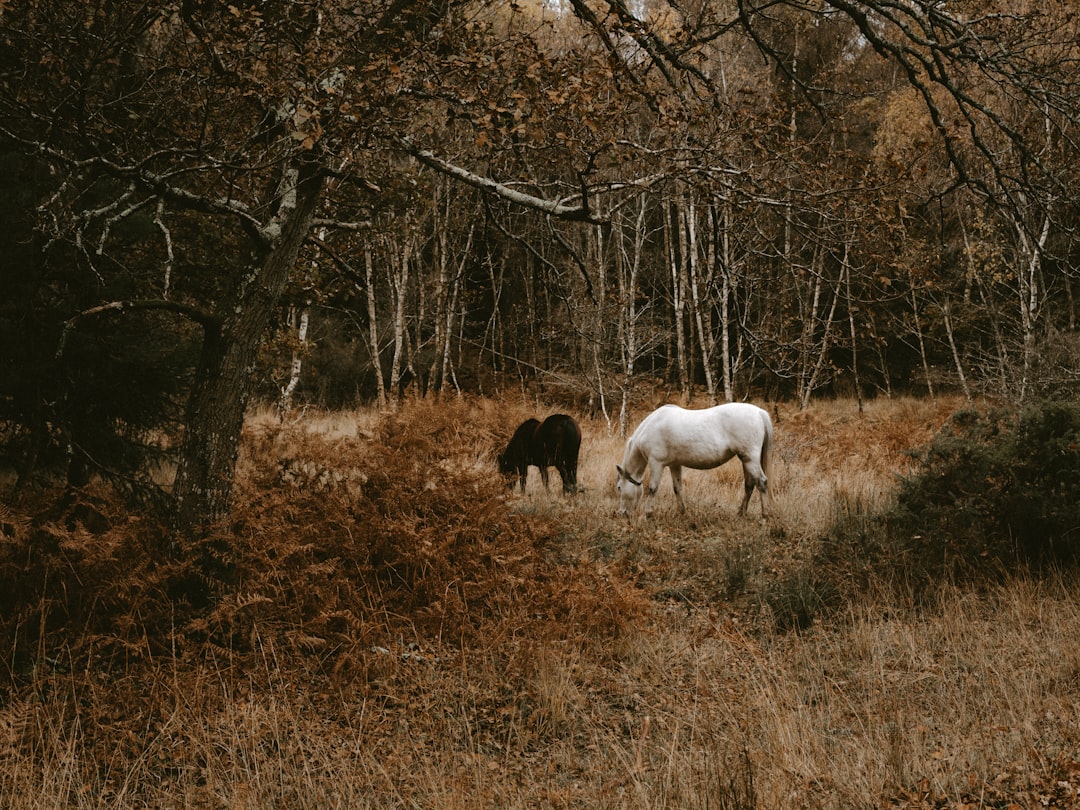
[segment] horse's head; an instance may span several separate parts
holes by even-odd
[[[516,465],[511,457],[509,453],[504,452],[497,457],[499,470],[509,487],[513,488],[517,481],[517,472]]]
[[[616,488],[620,501],[619,514],[628,516],[636,507],[642,493],[642,482],[633,478],[630,474],[625,471],[621,465],[616,465],[618,477],[617,476]]]
[[[513,462],[509,459],[508,454],[504,452],[498,455],[497,460],[500,472],[504,475],[510,475],[514,473],[514,467]]]

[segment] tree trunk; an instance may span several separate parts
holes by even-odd
[[[714,270],[714,258],[710,247],[709,254],[705,258],[705,274],[702,278],[701,262],[697,234],[697,208],[688,192],[683,207],[683,215],[685,223],[688,278],[688,286],[691,296],[691,306],[702,364],[702,369],[706,390],[706,397],[709,405],[716,404],[716,388],[713,370],[713,360],[715,352],[715,338],[712,332],[711,319],[705,311],[708,305],[708,298],[712,285],[712,277]]]
[[[912,307],[913,318],[925,380],[930,398],[935,399],[932,377],[925,344],[924,331],[922,327],[914,278],[912,278],[910,292]]]
[[[279,420],[284,421],[286,415],[292,406],[292,398],[295,391],[298,386],[302,370],[304,353],[307,343],[307,334],[309,323],[309,311],[306,307],[301,310],[298,318],[295,306],[290,306],[288,317],[288,325],[296,331],[296,345],[293,350],[288,382],[282,388],[278,406]]]
[[[675,348],[677,379],[683,402],[689,402],[689,385],[687,379],[687,358],[684,319],[685,309],[685,274],[682,262],[683,257],[679,255],[676,241],[680,238],[677,206],[672,202],[669,214],[665,218],[665,240],[667,244],[668,261],[671,278],[672,310],[674,333],[676,344]]]
[[[433,232],[433,242],[435,249],[434,263],[436,268],[433,310],[433,328],[431,361],[427,372],[430,386],[436,395],[441,395],[445,382],[444,374],[451,318],[451,293],[448,268],[449,262],[449,217],[443,217],[442,204],[439,194],[441,183],[437,185],[432,207],[434,213]]]
[[[864,410],[864,406],[859,372],[857,331],[855,321],[855,305],[851,291],[851,276],[849,258],[849,249],[850,241],[845,240],[841,270],[844,280],[849,326],[849,334],[851,342],[852,368],[858,411],[861,415]]]
[[[368,335],[371,360],[376,381],[378,407],[382,409],[386,407],[386,392],[380,353],[377,317],[377,308],[374,282],[372,250],[368,246],[365,250],[365,266],[366,300],[368,320]]]
[[[493,262],[489,255],[485,262],[487,269],[492,299],[490,312],[480,344],[486,348],[490,339],[491,371],[497,381],[506,369],[502,326],[500,310],[506,271],[506,262]],[[483,381],[486,376],[481,365],[483,361],[483,350],[477,354],[477,366],[478,392],[483,394],[485,390]]]
[[[726,403],[734,401],[733,380],[733,364],[730,340],[730,333],[732,328],[730,306],[730,300],[732,292],[732,274],[733,263],[730,242],[730,203],[725,197],[720,226],[714,229],[714,233],[719,230],[721,240],[719,264],[722,272],[722,282],[720,306],[720,325],[721,354],[720,369]]]
[[[472,253],[472,248],[475,225],[470,225],[467,242],[459,260],[455,274],[451,282],[451,289],[445,315],[444,327],[445,333],[441,353],[440,391],[445,388],[448,380],[453,385],[456,391],[460,394],[452,359],[452,346],[455,323],[459,320],[463,325],[466,318],[467,312],[462,291],[464,280],[466,276],[466,264]]]
[[[399,255],[391,255],[388,265],[390,276],[390,286],[394,296],[394,318],[393,325],[394,347],[391,363],[390,376],[390,390],[397,390],[397,400],[402,399],[409,379],[404,376],[404,368],[408,362],[406,345],[407,339],[406,310],[411,259],[411,243],[406,235]],[[394,250],[395,246],[391,244],[390,251]]]
[[[813,342],[818,320],[818,314],[822,306],[821,299],[825,293],[824,264],[823,252],[819,249],[813,261],[813,271],[814,281],[811,307],[805,321],[802,342],[802,353],[797,384],[800,410],[807,410],[811,397],[819,384],[832,342],[832,334],[837,306],[841,293],[842,275],[838,277],[831,291],[831,301],[828,313],[823,322],[823,331],[820,344],[815,346]]]
[[[646,237],[646,216],[648,209],[645,199],[639,198],[637,202],[638,209],[632,229],[621,226],[613,230],[618,242],[614,255],[617,274],[619,309],[616,328],[620,352],[621,391],[618,436],[626,437],[629,419],[630,390],[634,380],[636,362],[641,352],[638,330],[639,311],[637,307],[638,279],[642,264],[642,252]],[[632,253],[628,253],[625,244],[627,229],[633,234]]]
[[[952,327],[951,310],[951,304],[947,297],[942,308],[945,326],[949,344],[962,388],[966,399],[969,403],[973,401],[972,395],[966,378],[961,359],[954,337],[954,332]]]
[[[323,184],[311,165],[291,171],[276,222],[265,230],[271,237],[263,263],[245,273],[223,303],[222,311],[227,313],[219,322],[207,328],[187,409],[186,424],[173,491],[175,528],[181,536],[190,539],[227,514],[245,410],[251,392],[252,370],[265,330],[301,248],[310,231]]]
[[[1036,331],[1041,314],[1044,285],[1041,281],[1042,265],[1042,255],[1050,230],[1051,219],[1048,211],[1044,214],[1041,232],[1033,244],[1021,222],[1014,223],[1018,236],[1018,255],[1024,264],[1017,272],[1023,344],[1023,373],[1020,386],[1020,399],[1024,400],[1033,384],[1034,367],[1036,363],[1037,335]]]

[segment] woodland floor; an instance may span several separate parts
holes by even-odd
[[[898,476],[913,471],[908,450],[927,441],[961,402],[905,400],[819,402],[805,412],[770,404],[776,423],[772,515],[736,517],[742,474],[736,465],[685,475],[688,514],[679,515],[666,479],[653,517],[617,518],[613,474],[624,444],[601,415],[579,416],[585,436],[577,497],[544,492],[533,469],[527,493],[509,495],[494,471],[494,457],[521,420],[561,410],[525,401],[464,400],[404,403],[397,412],[308,413],[284,424],[264,413],[249,420],[233,517],[202,544],[171,554],[162,526],[100,490],[72,498],[46,492],[0,511],[0,580],[4,652],[0,693],[0,807],[442,808],[1080,808],[1080,587],[1070,575],[1008,575],[990,585],[926,581],[885,555],[863,556],[851,538],[874,532],[874,514],[889,506]]]

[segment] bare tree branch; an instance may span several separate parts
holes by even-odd
[[[155,153],[135,164],[127,165],[100,155],[88,158],[78,158],[45,143],[26,139],[6,127],[0,126],[0,137],[23,146],[47,159],[65,166],[69,169],[82,171],[95,170],[112,177],[125,180],[150,192],[154,198],[161,198],[189,210],[203,213],[227,215],[236,219],[259,243],[268,243],[271,238],[263,224],[244,203],[232,198],[215,197],[199,194],[175,185],[169,175],[150,171],[145,167],[171,153]],[[207,164],[205,166],[185,167],[183,174],[189,176],[204,170],[219,170],[219,166]],[[120,205],[118,201],[106,209],[111,211]],[[130,195],[130,186],[124,195]]]
[[[595,216],[590,209],[587,198],[582,199],[581,206],[571,206],[559,201],[548,200],[513,189],[493,179],[481,176],[439,158],[431,151],[417,147],[408,139],[400,139],[399,142],[403,149],[426,166],[469,185],[519,205],[536,210],[562,220],[581,222],[597,225],[605,224],[604,220]]]
[[[58,360],[64,353],[69,335],[78,323],[87,318],[102,314],[113,312],[160,310],[172,312],[188,319],[207,329],[215,328],[220,321],[217,317],[197,307],[166,299],[141,299],[108,302],[79,312],[67,319],[64,323],[55,355]]]

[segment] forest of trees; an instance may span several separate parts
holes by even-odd
[[[625,429],[628,410],[661,388],[680,401],[707,403],[751,397],[806,405],[814,396],[952,392],[997,397],[1075,396],[1080,381],[1078,189],[1080,185],[1080,28],[1067,1],[893,0],[435,0],[179,2],[25,0],[0,6],[0,177],[4,260],[0,280],[0,446],[20,485],[58,470],[74,485],[106,470],[138,485],[152,452],[175,454],[179,470],[166,499],[179,529],[189,533],[226,512],[243,416],[251,398],[341,406],[390,401],[407,388],[426,395],[530,389],[601,411]]]

